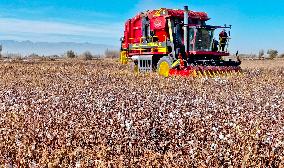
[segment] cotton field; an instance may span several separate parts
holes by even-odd
[[[65,60],[63,61],[8,62],[1,62],[0,77],[0,165],[4,167],[152,167],[253,167],[284,167],[284,64],[276,61],[267,63],[264,61],[260,64],[253,61],[244,62],[243,74],[234,76],[207,78],[176,77],[166,78],[161,77],[154,73],[148,74],[134,74],[128,65],[120,65],[114,60],[75,61]],[[278,65],[273,68],[273,64]]]

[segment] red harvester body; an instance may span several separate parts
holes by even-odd
[[[186,5],[184,10],[179,10],[162,8],[158,10],[147,11],[137,15],[133,18],[128,20],[125,25],[124,37],[121,38],[121,63],[127,63],[127,60],[132,59],[140,71],[148,71],[157,70],[162,76],[176,75],[189,76],[199,74],[204,75],[217,73],[221,73],[229,71],[240,71],[240,61],[226,61],[222,58],[225,56],[229,56],[228,49],[229,36],[221,37],[220,43],[214,39],[214,31],[219,28],[226,29],[231,29],[231,26],[215,26],[207,25],[206,23],[209,19],[208,15],[203,12],[197,12],[189,11]]]

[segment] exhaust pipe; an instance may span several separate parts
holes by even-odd
[[[188,29],[189,13],[188,6],[184,6],[184,40],[185,52],[188,53],[189,40],[188,39]]]

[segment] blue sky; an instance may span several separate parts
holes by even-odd
[[[209,23],[216,25],[233,24],[232,34],[231,51],[234,52],[238,50],[243,53],[257,53],[259,49],[265,49],[274,48],[284,53],[284,15],[283,11],[284,1],[282,0],[267,1],[255,0],[246,1],[242,0],[220,0],[216,1],[210,0],[192,0],[188,1],[182,0],[177,1],[169,0],[112,0],[114,1],[106,0],[104,1],[98,0],[6,0],[0,0],[0,40],[17,40],[21,41],[26,40],[37,41],[60,42],[88,42],[102,44],[109,44],[119,46],[119,37],[122,36],[124,23],[127,19],[144,10],[163,7],[174,8],[183,8],[184,5],[188,5],[190,10],[201,11],[206,11],[212,19]]]

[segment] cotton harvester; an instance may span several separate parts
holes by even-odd
[[[228,45],[230,37],[230,30],[227,35],[226,29],[231,29],[231,26],[215,26],[207,25],[206,23],[209,19],[208,15],[203,12],[197,12],[189,11],[186,5],[183,10],[162,8],[158,10],[147,11],[139,14],[133,18],[128,20],[125,25],[124,37],[121,38],[121,52],[120,59],[121,63],[125,64],[130,60],[132,60],[137,69],[141,72],[156,71],[163,76],[179,75],[184,76],[213,76],[219,74],[223,74],[235,72],[239,72],[241,62],[238,58],[238,61],[226,60],[224,58],[230,55],[228,51]],[[219,35],[220,41],[214,40],[214,33],[216,29],[223,29],[223,36]]]

